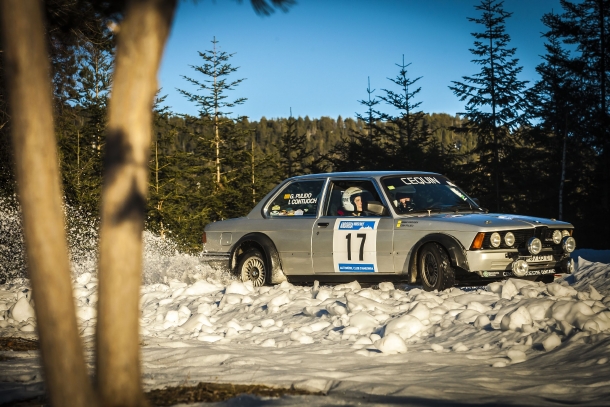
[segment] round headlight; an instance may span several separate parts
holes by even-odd
[[[567,230],[563,230],[562,232],[562,236],[565,237],[570,236],[570,232]]]
[[[566,253],[570,253],[574,251],[576,246],[575,239],[572,237],[563,237],[562,244],[563,249]]]
[[[512,266],[513,274],[518,277],[522,277],[526,275],[529,269],[529,264],[525,261],[520,259],[513,262]]]
[[[504,237],[504,241],[507,246],[511,247],[514,245],[515,241],[515,237],[513,233],[512,232],[508,232]]]
[[[542,243],[539,238],[533,237],[528,240],[527,247],[529,252],[533,255],[537,255],[542,249]]]
[[[501,243],[501,238],[499,233],[495,232],[490,236],[490,244],[494,247],[499,247]]]
[[[552,234],[552,239],[554,244],[558,244],[561,243],[562,236],[562,232],[559,230],[555,230]]]

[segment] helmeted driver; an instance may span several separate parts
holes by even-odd
[[[342,192],[342,202],[343,210],[338,211],[340,216],[362,216],[364,211],[365,203],[363,196],[365,191],[358,187],[351,187]]]
[[[406,213],[415,210],[414,193],[412,192],[397,192],[395,196],[397,203],[396,202],[397,208],[398,213]]]

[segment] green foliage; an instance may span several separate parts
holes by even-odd
[[[415,96],[420,92],[421,88],[412,86],[421,78],[409,79],[407,67],[411,64],[405,64],[403,55],[402,64],[396,64],[399,68],[399,73],[395,78],[389,79],[399,90],[383,89],[384,95],[377,98],[372,98],[373,91],[370,87],[370,78],[367,90],[368,98],[359,102],[368,109],[365,114],[358,114],[356,125],[333,148],[327,156],[336,171],[374,170],[401,170],[432,171],[451,174],[454,164],[461,158],[457,151],[462,147],[461,141],[453,140],[453,131],[449,142],[448,126],[440,118],[447,120],[450,116],[431,116],[417,110],[421,103],[414,101]],[[395,114],[381,113],[377,105],[382,101],[398,113]],[[461,122],[458,118],[448,119],[454,125]]]
[[[588,247],[606,248],[609,242],[610,224],[598,220],[610,218],[610,116],[608,98],[610,91],[608,72],[610,68],[610,54],[607,49],[610,42],[610,3],[590,0],[580,2],[562,1],[562,14],[549,13],[544,15],[542,21],[549,30],[545,34],[547,52],[537,69],[541,77],[530,94],[539,123],[532,131],[532,142],[540,152],[540,168],[548,168],[548,172],[538,170],[535,174],[540,179],[548,178],[551,187],[547,196],[555,216],[572,221],[578,228],[588,231],[580,236]]]
[[[97,215],[101,196],[102,176],[102,164],[104,151],[108,100],[111,85],[114,39],[108,28],[100,23],[99,30],[92,33],[93,37],[80,42],[75,46],[76,68],[70,93],[74,96],[70,104],[61,102],[61,98],[57,96],[59,114],[57,115],[56,130],[58,139],[65,197],[66,201],[74,207],[80,207],[88,213]]]
[[[147,228],[175,240],[181,249],[199,251],[202,230],[208,222],[245,215],[277,182],[294,175],[331,171],[380,170],[410,170],[439,172],[448,175],[484,204],[506,211],[566,219],[577,226],[578,241],[586,247],[607,248],[610,231],[610,215],[610,118],[608,105],[610,58],[610,3],[591,0],[576,2],[561,0],[562,13],[544,15],[546,52],[537,68],[540,78],[531,89],[518,78],[521,70],[504,23],[511,15],[499,0],[484,0],[476,7],[481,16],[468,19],[481,29],[474,33],[473,59],[479,71],[449,86],[465,105],[465,113],[456,116],[421,111],[419,78],[409,78],[409,63],[397,63],[398,72],[377,97],[369,82],[365,99],[359,101],[363,111],[353,118],[293,117],[251,121],[244,117],[231,117],[230,109],[247,99],[229,96],[244,79],[231,79],[238,69],[230,64],[234,55],[219,51],[215,37],[212,49],[199,53],[203,64],[193,67],[197,77],[184,77],[194,90],[178,90],[200,110],[196,117],[172,113],[159,95],[154,107]],[[52,59],[56,129],[66,202],[93,220],[97,219],[102,179],[108,93],[112,84],[114,38],[109,26],[122,11],[122,3],[53,0],[46,2],[50,54]],[[15,198],[9,119],[0,52],[0,196]]]
[[[467,129],[477,133],[479,137],[476,153],[478,154],[478,169],[469,165],[468,170],[472,170],[471,182],[475,183],[478,191],[487,202],[494,202],[497,211],[509,209],[503,203],[503,158],[513,146],[514,142],[511,138],[511,132],[521,126],[528,124],[523,112],[527,111],[528,102],[524,94],[527,82],[518,80],[518,76],[522,69],[518,64],[518,59],[514,58],[516,48],[509,48],[510,37],[505,31],[505,20],[512,15],[503,9],[503,2],[495,0],[483,0],[475,8],[482,13],[479,18],[469,18],[470,21],[482,26],[482,30],[471,34],[475,37],[474,48],[470,49],[475,58],[473,62],[480,67],[480,71],[472,76],[463,76],[463,82],[453,81],[450,87],[460,100],[466,102],[464,115],[468,120]],[[489,188],[491,173],[494,189]]]

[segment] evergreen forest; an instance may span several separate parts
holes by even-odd
[[[504,23],[512,15],[500,0],[482,0],[472,13],[472,73],[447,84],[465,107],[458,115],[421,111],[419,79],[409,75],[409,65],[419,63],[415,57],[397,55],[397,63],[375,77],[388,77],[383,90],[362,89],[361,111],[350,117],[293,117],[289,105],[284,118],[254,118],[234,116],[231,108],[249,101],[240,91],[241,75],[231,62],[232,56],[217,45],[223,39],[210,38],[209,47],[200,51],[200,65],[185,68],[185,78],[196,90],[179,92],[198,108],[198,116],[181,114],[165,104],[164,89],[157,91],[149,165],[150,175],[147,228],[160,235],[170,237],[186,250],[195,252],[201,249],[201,236],[206,223],[244,215],[283,178],[304,174],[337,171],[383,170],[410,170],[439,172],[451,178],[492,212],[518,213],[560,219],[574,223],[579,247],[607,249],[610,242],[610,103],[610,2],[597,0],[561,1],[562,9],[549,12],[543,16],[545,49],[538,66],[539,80],[533,83],[518,80],[522,69]],[[55,128],[66,204],[95,220],[99,215],[109,94],[111,90],[116,39],[113,22],[122,10],[88,1],[46,1],[48,44],[53,71]],[[0,51],[0,196],[13,197],[16,191],[10,135],[11,121],[4,83],[4,68]],[[388,106],[398,113],[389,116],[382,107]]]

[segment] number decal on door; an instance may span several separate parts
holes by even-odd
[[[366,234],[362,233],[358,233],[356,237],[361,239],[361,242],[359,252],[359,261],[363,261],[364,257],[364,246],[366,239]],[[347,244],[347,253],[348,261],[351,261],[351,238],[352,234],[348,233],[346,236]]]
[[[379,219],[369,220],[355,220],[352,218],[339,218],[335,223],[333,239],[333,261],[336,272],[377,272],[376,239]]]

